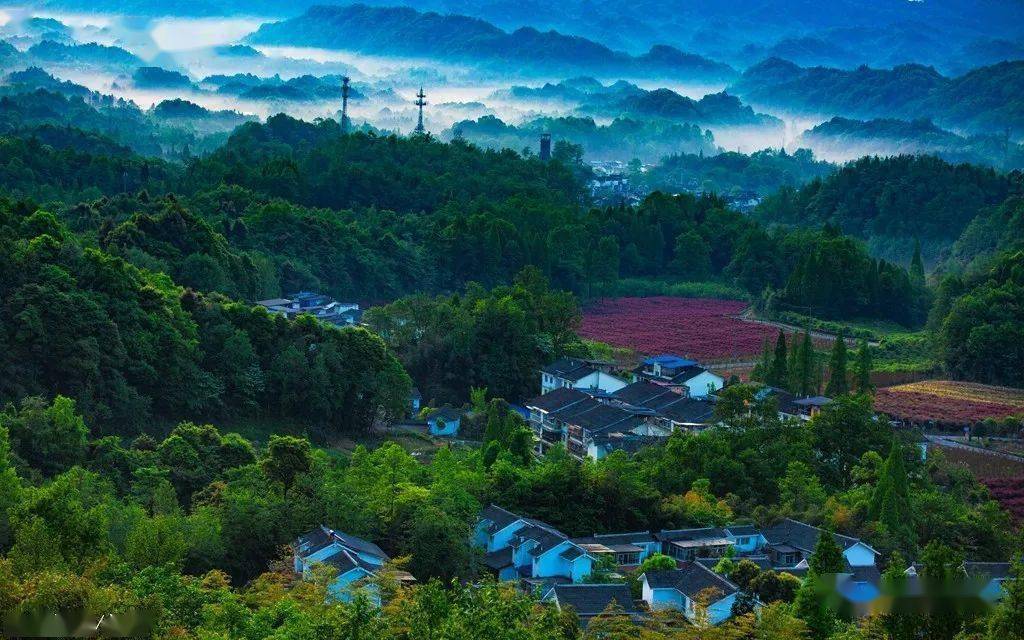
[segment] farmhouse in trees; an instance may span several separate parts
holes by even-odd
[[[644,359],[639,366],[633,370],[633,381],[647,381],[671,388],[683,388],[687,396],[702,398],[714,394],[724,386],[725,379],[700,366],[696,361],[687,359],[671,354],[663,354]]]
[[[562,358],[541,369],[541,393],[544,394],[559,388],[573,388],[595,392],[611,393],[626,386],[627,382],[611,375],[608,371],[608,365],[597,361],[568,358]]]
[[[681,388],[668,388],[642,381],[630,384],[610,393],[595,393],[567,387],[562,387],[527,401],[524,405],[529,412],[529,423],[534,432],[537,455],[543,455],[554,444],[561,444],[576,458],[601,459],[614,450],[635,451],[644,446],[661,442],[676,429],[700,429],[712,422],[713,404],[706,399],[688,397]]]
[[[320,564],[336,569],[337,575],[328,588],[329,597],[342,601],[350,601],[356,589],[364,589],[374,603],[380,604],[379,595],[375,586],[367,580],[378,574],[389,559],[388,555],[376,545],[358,537],[342,533],[322,525],[316,529],[298,538],[292,545],[294,570],[305,578],[309,576],[313,566]],[[401,581],[412,581],[412,576],[404,572],[393,572],[393,577]]]
[[[640,576],[642,599],[654,610],[672,609],[683,612],[691,621],[697,618],[697,605],[702,598],[706,599],[708,621],[712,624],[719,624],[729,618],[739,590],[737,586],[701,563],[693,562],[683,562],[677,569],[646,572]]]
[[[427,419],[428,430],[431,435],[436,436],[457,436],[461,425],[461,420],[463,416],[463,411],[449,407],[443,407],[431,413]]]
[[[287,298],[279,298],[257,301],[257,305],[264,307],[269,312],[282,315],[290,319],[302,314],[309,314],[324,322],[341,326],[354,325],[360,321],[362,313],[358,304],[351,302],[339,302],[326,295],[306,291],[302,291],[291,295]]]

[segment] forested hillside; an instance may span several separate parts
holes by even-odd
[[[877,69],[864,66],[849,70],[821,67],[802,68],[791,62],[773,58],[747,69],[729,90],[746,101],[758,105],[772,105],[791,111],[815,115],[826,114],[864,119],[881,118],[929,118],[941,126],[975,133],[1004,134],[1007,128],[1014,132],[1024,129],[1024,110],[1021,97],[1024,93],[1024,60],[1009,61],[978,68],[958,77],[945,77],[933,68],[917,64],[906,64],[887,69]]]
[[[409,385],[408,377],[378,337],[362,329],[337,330],[308,319],[293,323],[215,295],[205,295],[180,288],[164,273],[139,269],[108,253],[85,246],[51,214],[8,201],[0,209],[0,297],[3,307],[0,397],[8,401],[29,396],[72,396],[99,433],[135,434],[156,422],[202,417],[270,416],[296,420],[340,432],[366,430],[380,414],[401,414]]]
[[[1000,204],[1011,194],[1021,190],[1020,177],[966,164],[953,165],[934,157],[899,156],[890,158],[865,158],[849,164],[830,176],[810,183],[799,189],[784,188],[764,201],[757,211],[759,219],[772,223],[812,225],[827,223],[836,224],[845,232],[866,240],[874,253],[908,262],[916,241],[920,241],[926,258],[931,261],[952,244],[979,213]]]

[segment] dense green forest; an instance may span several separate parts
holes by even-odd
[[[199,416],[278,417],[338,431],[366,431],[381,415],[400,415],[406,406],[409,378],[378,337],[362,329],[338,330],[309,319],[292,322],[217,295],[206,295],[180,288],[165,273],[139,269],[117,257],[84,245],[51,214],[6,201],[0,209],[0,297],[3,307],[0,397],[7,401],[33,395],[65,394],[75,399],[98,433],[135,433],[160,423]]]
[[[770,223],[810,225],[829,223],[837,224],[844,232],[865,240],[874,254],[908,263],[916,241],[920,242],[926,261],[932,262],[961,235],[966,227],[981,213],[1002,203],[1009,195],[1020,192],[1022,183],[1020,174],[1002,174],[993,170],[965,164],[952,165],[933,156],[899,156],[888,158],[867,157],[846,165],[830,176],[813,181],[799,189],[785,188],[765,199],[756,212],[758,218]]]
[[[799,149],[791,154],[783,150],[766,149],[749,154],[724,152],[713,155],[678,153],[666,157],[639,178],[653,190],[676,192],[683,190],[697,190],[727,195],[745,191],[763,195],[771,194],[783,187],[798,187],[816,178],[823,178],[835,171],[836,165],[815,158],[809,149]]]

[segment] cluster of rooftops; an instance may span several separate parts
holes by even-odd
[[[878,552],[858,538],[828,532],[809,524],[786,518],[764,528],[748,524],[666,530],[597,534],[572,538],[544,521],[519,515],[492,504],[481,511],[470,543],[479,550],[484,564],[498,580],[509,581],[559,608],[571,607],[584,624],[614,603],[627,615],[639,619],[649,611],[674,610],[695,621],[702,604],[708,621],[715,625],[730,618],[740,588],[714,569],[724,556],[753,562],[761,568],[802,577],[807,574],[809,560],[822,535],[832,535],[841,550],[847,566],[837,585],[838,592],[853,604],[871,603],[881,595],[881,575],[877,566]],[[320,564],[332,568],[336,574],[328,589],[328,597],[347,602],[360,589],[379,605],[380,598],[372,578],[386,571],[391,579],[410,584],[416,580],[411,574],[390,568],[388,555],[374,543],[321,525],[293,542],[294,571],[305,578]],[[593,584],[589,581],[596,568],[614,564],[615,575],[637,570],[642,562],[658,552],[676,560],[674,569],[646,571],[640,575],[641,597],[637,601],[624,583]],[[973,580],[981,597],[993,601],[1004,595],[1002,583],[1009,578],[1009,563],[965,562],[960,568],[964,576]],[[912,592],[918,585],[919,565],[911,565],[905,572]],[[613,561],[599,563],[602,556]]]
[[[665,354],[644,359],[631,373],[631,382],[610,374],[612,364],[597,361],[563,358],[541,369],[541,395],[524,402],[535,435],[537,455],[543,455],[552,444],[561,443],[576,457],[600,459],[612,451],[620,449],[632,452],[642,447],[657,443],[678,429],[699,430],[713,423],[716,394],[724,385],[724,379],[696,362],[675,355]],[[770,394],[777,399],[780,416],[807,419],[832,400],[822,396],[801,398],[779,389],[766,387],[759,392],[764,400]]]
[[[481,512],[473,543],[485,553],[485,563],[500,580],[517,580],[525,590],[539,590],[544,599],[567,603],[576,597],[584,598],[589,608],[596,608],[601,597],[613,598],[629,613],[634,602],[618,602],[614,587],[602,590],[586,582],[603,554],[613,559],[618,571],[634,570],[654,553],[661,553],[676,560],[677,568],[668,571],[646,572],[640,577],[643,601],[649,609],[673,608],[692,618],[696,615],[698,598],[709,589],[708,616],[716,624],[728,618],[739,589],[726,578],[715,573],[714,568],[725,555],[749,559],[763,568],[803,576],[807,570],[807,561],[824,531],[808,524],[786,518],[765,529],[748,524],[669,530],[601,534],[571,538],[547,523],[516,514],[492,504]],[[880,575],[876,566],[877,551],[856,538],[832,534],[843,551],[851,575],[878,582]],[[573,605],[582,617],[583,610]]]
[[[339,302],[326,295],[308,291],[301,291],[290,295],[286,298],[276,298],[257,301],[256,304],[263,307],[272,313],[282,315],[290,319],[302,314],[309,314],[324,322],[342,326],[358,324],[362,315],[359,304],[352,302]]]

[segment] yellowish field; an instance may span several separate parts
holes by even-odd
[[[932,395],[943,398],[962,400],[973,402],[988,403],[1024,408],[1024,390],[990,385],[943,380],[929,380],[888,387],[886,391],[897,392],[908,392]]]

